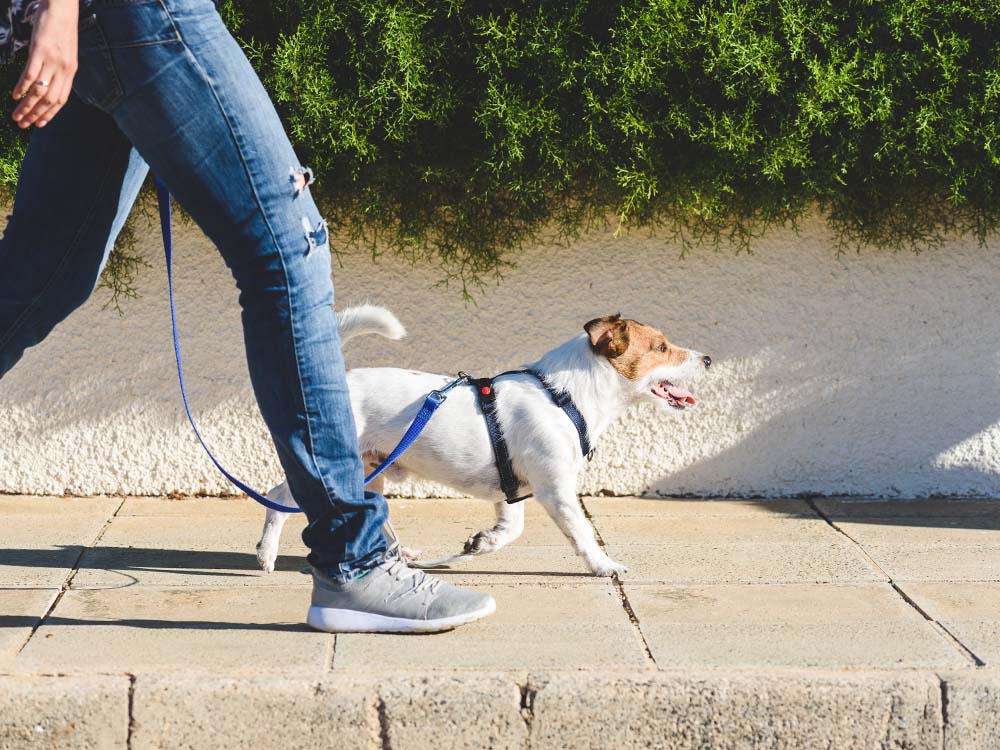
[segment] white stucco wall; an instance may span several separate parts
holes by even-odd
[[[434,268],[412,268],[392,258],[347,257],[335,274],[339,307],[365,300],[390,306],[410,329],[408,341],[354,341],[347,352],[349,365],[390,364],[446,372],[492,373],[529,360],[575,333],[591,317],[616,311],[659,326],[676,342],[712,354],[717,364],[696,390],[701,403],[676,420],[648,408],[637,409],[605,437],[580,486],[586,492],[722,495],[857,494],[905,497],[938,493],[1000,496],[1000,255],[965,238],[919,256],[874,250],[837,257],[829,231],[817,220],[806,223],[801,233],[778,231],[757,243],[754,255],[704,250],[680,258],[677,246],[636,234],[618,239],[604,233],[568,248],[543,248],[524,253],[503,283],[467,308],[456,290],[434,286],[441,274]],[[144,250],[154,267],[142,274],[143,299],[126,304],[126,318],[101,308],[108,295],[101,291],[0,382],[0,491],[32,493],[225,493],[231,490],[202,453],[183,417],[172,360],[164,275],[157,232],[150,226]],[[252,484],[266,490],[281,474],[253,401],[244,360],[235,288],[221,260],[197,229],[177,227],[177,284],[188,381],[192,402],[205,435],[225,464]],[[436,491],[429,485],[404,485],[399,492]]]

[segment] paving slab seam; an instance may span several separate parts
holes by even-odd
[[[120,503],[106,520],[93,540],[87,546],[82,547],[69,572],[63,582],[57,595],[38,621],[32,628],[27,637],[15,653],[15,656],[21,653],[54,610],[70,587],[74,578],[79,571],[79,565],[84,555],[88,549],[93,549],[103,536],[128,499],[123,497]]]
[[[806,498],[807,503],[824,522],[855,545],[861,553],[865,556],[866,560],[884,576],[892,588],[902,600],[924,618],[946,640],[977,668],[985,667],[986,663],[957,637],[949,628],[933,617],[926,611],[901,588],[892,577],[864,548],[861,544],[826,515],[818,506],[812,498]]]
[[[519,681],[517,684],[520,691],[520,715],[525,727],[524,748],[527,750],[532,747],[532,740],[533,728],[535,717],[534,707],[539,688],[532,684],[531,676],[526,676],[523,685]]]
[[[134,716],[136,676],[133,674],[128,674],[129,682],[127,707],[128,709],[128,730],[126,740],[126,750],[132,750],[133,746],[133,738],[137,725]]]
[[[328,654],[324,661],[324,674],[333,672],[336,655],[337,635],[332,633],[329,637],[328,646]]]
[[[949,722],[948,705],[949,700],[948,695],[948,685],[947,680],[939,673],[938,677],[940,685],[941,724],[941,746],[942,750],[947,750],[948,746],[948,726]]]
[[[629,600],[623,584],[618,574],[614,574],[611,579],[612,585],[619,597],[624,611],[633,627],[634,632],[642,646],[649,666],[653,670],[657,670],[657,665],[651,649],[641,629],[639,620]],[[606,545],[593,517],[586,506],[582,497],[577,498],[585,515],[593,530],[597,541],[601,548],[605,549]]]
[[[383,696],[379,694],[376,699],[376,709],[378,720],[378,747],[382,750],[390,750],[391,748],[389,729],[389,723],[386,702]]]

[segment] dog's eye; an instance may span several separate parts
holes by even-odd
[[[663,343],[657,347],[658,352],[663,352],[663,353],[667,352],[668,348],[667,344]]]

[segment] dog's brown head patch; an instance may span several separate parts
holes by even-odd
[[[583,327],[590,338],[591,346],[595,353],[606,357],[619,373],[632,380],[640,380],[649,372],[658,366],[683,364],[688,354],[686,350],[672,345],[662,332],[650,326],[631,319],[624,319],[617,313],[588,321]]]

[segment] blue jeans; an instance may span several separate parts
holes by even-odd
[[[95,0],[80,9],[79,64],[70,100],[44,128],[34,129],[20,175],[12,213],[0,244],[0,377],[15,365],[25,349],[41,341],[53,327],[89,297],[150,166],[221,252],[238,285],[246,352],[253,389],[293,495],[310,520],[302,537],[311,550],[309,563],[337,579],[347,580],[375,564],[387,546],[381,528],[388,514],[384,497],[366,491],[335,316],[328,235],[275,109],[242,50],[225,27],[211,0]]]

